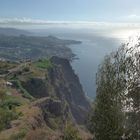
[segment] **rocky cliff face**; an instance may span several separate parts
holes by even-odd
[[[90,104],[86,98],[83,91],[82,87],[77,76],[74,72],[68,60],[56,57],[54,57],[49,60],[46,59],[33,62],[18,63],[8,62],[1,62],[0,70],[2,74],[0,76],[0,90],[5,98],[1,98],[4,100],[0,100],[1,108],[4,112],[6,108],[8,113],[16,117],[7,120],[6,124],[0,131],[0,140],[14,140],[18,139],[29,140],[62,140],[64,135],[64,131],[66,127],[67,123],[74,124],[78,130],[80,135],[83,140],[86,140],[91,137],[87,130],[85,126],[85,122],[87,119],[87,115],[90,108]],[[6,116],[3,116],[4,121]]]
[[[52,63],[56,65],[56,68],[51,71],[52,81],[52,85],[53,83],[56,88],[56,93],[59,97],[61,100],[65,100],[68,102],[70,109],[71,112],[74,118],[78,124],[84,124],[85,120],[86,120],[86,116],[88,113],[89,107],[90,107],[89,103],[86,98],[79,80],[78,76],[76,75],[75,74],[69,62],[65,59],[63,59],[54,57],[51,59]],[[58,73],[56,72],[61,73],[61,76],[59,77],[53,74]],[[60,79],[63,79],[63,84],[62,82]],[[59,84],[56,82],[59,81]],[[57,79],[55,78],[57,77]]]
[[[32,96],[36,98],[49,97],[58,101],[58,106],[51,102],[50,101],[50,105],[47,106],[50,106],[53,111],[53,112],[57,112],[59,109],[56,108],[59,106],[63,106],[63,108],[61,109],[64,116],[68,116],[68,114],[71,114],[74,121],[79,124],[84,124],[87,116],[90,105],[87,99],[86,98],[81,85],[77,76],[78,75],[75,75],[70,64],[68,60],[56,57],[52,57],[51,60],[50,60],[53,65],[53,67],[48,70],[48,73],[47,73],[45,78],[34,78],[34,77],[25,82],[22,82],[22,83],[24,87]],[[43,109],[48,109],[48,107],[44,106]],[[53,106],[54,104],[54,108]]]

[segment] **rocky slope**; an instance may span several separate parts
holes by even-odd
[[[82,124],[84,123],[87,112],[90,106],[89,103],[86,98],[82,89],[82,87],[77,76],[78,75],[75,75],[70,64],[68,60],[56,57],[53,57],[51,60],[52,64],[54,65],[53,68],[49,69],[48,74],[46,78],[34,78],[36,77],[31,78],[25,82],[22,82],[22,83],[24,87],[32,96],[36,98],[49,97],[54,97],[58,99],[63,105],[66,100],[67,104],[68,102],[69,108],[74,118],[77,123]]]
[[[12,99],[16,97],[20,104],[14,106],[14,110],[19,116],[11,121],[8,129],[4,129],[0,134],[0,139],[2,138],[6,140],[12,139],[16,140],[16,137],[21,137],[26,140],[30,139],[39,140],[39,139],[46,140],[50,139],[51,140],[61,140],[63,136],[63,131],[67,123],[70,122],[76,125],[76,127],[81,131],[81,136],[85,139],[89,138],[89,135],[87,131],[85,126],[89,109],[90,109],[90,104],[85,96],[78,78],[74,73],[70,64],[68,60],[56,57],[53,57],[49,60],[39,60],[35,62],[26,62],[22,64],[9,64],[9,62],[2,62],[6,64],[6,68],[2,67],[0,69],[1,73],[0,77],[0,90],[4,85],[8,93],[6,93],[9,99],[12,95]],[[8,107],[13,110],[13,101]]]

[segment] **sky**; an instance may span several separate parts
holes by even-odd
[[[0,19],[6,18],[9,19],[30,19],[39,20],[60,21],[85,21],[104,22],[140,22],[140,7],[139,9],[140,4],[140,0],[0,0]]]
[[[140,0],[0,0],[0,27],[5,27],[25,29],[38,29],[55,28],[82,29],[93,31],[97,31],[101,34],[108,35],[110,32],[110,36],[118,36],[118,37],[122,36],[127,37],[140,32]]]

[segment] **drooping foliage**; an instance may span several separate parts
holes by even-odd
[[[96,98],[90,118],[90,129],[94,134],[96,140],[116,140],[125,139],[140,140],[140,38],[139,38],[132,39],[127,43],[122,45],[117,51],[110,54],[110,55],[106,56],[103,62],[99,67],[96,80],[97,80],[97,94]]]
[[[123,83],[123,76],[122,74],[120,75],[117,73],[121,70],[118,70],[118,65],[114,64],[116,63],[114,59],[113,55],[109,56],[106,56],[106,57],[103,63],[99,68],[97,76],[97,95],[96,100],[94,105],[93,114],[91,118],[92,126],[92,130],[95,134],[96,139],[99,140],[118,140],[123,134],[124,115],[122,112],[122,105],[121,101],[123,88],[124,88]],[[122,81],[122,85],[121,83]]]

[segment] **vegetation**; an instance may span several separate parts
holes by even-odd
[[[79,135],[78,130],[71,124],[70,123],[66,124],[66,127],[65,127],[63,140],[82,140]]]
[[[115,52],[111,53],[110,55],[105,57],[104,61],[99,67],[99,69],[97,75],[97,96],[94,104],[93,111],[91,114],[90,118],[90,122],[91,126],[90,125],[91,133],[92,131],[95,135],[95,139],[98,140],[139,140],[140,136],[140,87],[139,83],[140,75],[140,66],[139,68],[140,60],[140,52],[139,45],[140,47],[139,40],[134,46],[130,43],[125,44]]]
[[[72,50],[68,48],[67,45],[81,43],[80,41],[69,40],[65,40],[59,39],[55,37],[51,36],[46,37],[28,36],[23,35],[17,36],[8,36],[0,35],[0,58],[2,58],[8,60],[16,61],[20,60],[24,60],[28,59],[35,60],[41,58],[47,57],[58,56],[65,58],[71,59],[73,56]]]
[[[1,89],[0,90],[0,96],[1,94],[0,99],[1,99],[0,102],[0,131],[2,131],[2,130],[7,128],[11,126],[10,125],[11,120],[17,119],[18,115],[13,108],[13,106],[17,106],[13,100],[10,101],[12,102],[8,102],[6,98],[6,94],[5,90]]]
[[[106,57],[103,63],[99,68],[99,70],[97,76],[97,95],[96,100],[94,106],[94,112],[91,118],[91,125],[92,123],[91,131],[95,133],[95,136],[97,140],[116,140],[120,139],[123,134],[124,130],[123,128],[124,124],[124,118],[122,110],[121,97],[121,91],[122,91],[124,87],[122,82],[123,80],[122,79],[123,77],[118,75],[118,74],[116,71],[118,65],[115,65],[116,62],[111,59],[114,59],[110,56],[106,56]]]
[[[19,130],[20,131],[16,134],[13,134],[10,139],[13,140],[23,140],[23,139],[26,135],[27,134],[27,130],[26,129],[23,129]]]
[[[18,115],[17,116],[16,112],[14,112],[6,108],[4,108],[0,107],[0,131],[4,129],[6,129],[10,127],[10,124],[11,120],[17,119]]]
[[[3,107],[8,107],[10,109],[11,107],[11,109],[17,106],[20,106],[21,105],[21,101],[20,103],[19,99],[13,98],[9,98],[4,101],[3,102],[1,105]]]
[[[52,64],[49,59],[39,59],[38,61],[34,62],[34,65],[39,68],[46,69],[53,67],[52,66]]]
[[[0,80],[0,139],[11,140],[34,139],[38,140],[42,139],[47,140],[45,139],[76,140],[81,140],[82,136],[87,140],[90,136],[88,132],[83,129],[84,126],[77,129],[77,125],[67,124],[65,128],[65,122],[69,119],[72,124],[75,117],[70,110],[71,108],[69,99],[63,95],[69,93],[73,94],[77,90],[71,91],[71,87],[69,85],[69,78],[65,78],[63,74],[65,71],[60,67],[61,63],[58,64],[53,61],[46,59],[40,59],[36,61],[31,61],[21,62],[20,64],[16,63],[12,63],[7,61],[3,61],[3,67],[5,62],[6,64],[5,69],[7,73],[1,75]],[[81,120],[86,119],[83,113],[87,112],[85,110],[85,106],[79,103],[80,105],[73,104],[73,107],[77,108],[78,112],[74,111],[75,115],[77,112],[77,116],[82,116]],[[57,72],[58,76],[53,72],[52,74],[50,70],[54,68],[57,68]],[[80,90],[81,96],[84,93]],[[83,96],[83,100],[87,101]],[[77,88],[81,89],[81,86]],[[83,124],[83,121],[80,122]],[[78,95],[74,95],[75,97]],[[82,106],[81,108],[78,106]],[[64,104],[67,103],[67,105]]]
[[[3,89],[0,89],[0,103],[2,103],[5,97],[5,92],[7,92]]]
[[[5,74],[9,73],[8,72],[8,69],[11,69],[17,66],[17,64],[13,62],[7,62],[9,61],[5,62],[7,61],[2,62],[4,61],[0,61],[0,75]]]
[[[15,80],[13,81],[16,86],[21,92],[23,97],[31,100],[34,98],[25,90],[27,89],[24,89],[20,81],[19,80]]]

